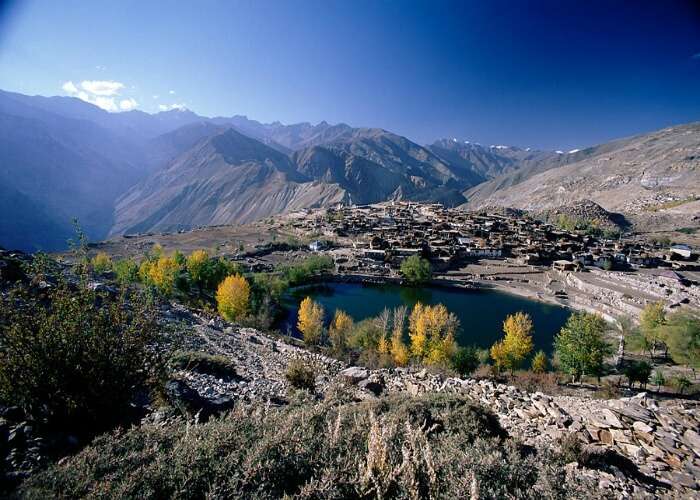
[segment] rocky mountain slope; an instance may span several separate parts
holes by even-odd
[[[505,206],[537,211],[568,205],[586,199],[596,202],[606,210],[626,214],[634,214],[640,211],[672,208],[666,204],[676,205],[690,202],[700,195],[700,122],[663,129],[656,132],[614,142],[578,152],[563,165],[557,167],[548,162],[529,171],[522,169],[496,179],[487,185],[478,186],[464,193],[469,197],[468,208],[477,208],[485,206]]]
[[[297,172],[294,165],[286,155],[232,129],[225,130],[202,140],[166,168],[159,171],[132,188],[117,201],[112,234],[154,231],[171,231],[199,226],[250,221],[284,211],[342,201],[346,193],[337,185],[314,182]]]

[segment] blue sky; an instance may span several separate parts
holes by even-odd
[[[386,128],[425,144],[441,137],[455,137],[490,144],[507,144],[554,149],[573,149],[676,123],[700,120],[700,11],[696,2],[668,1],[462,1],[263,1],[46,1],[0,2],[0,88],[29,94],[77,95],[106,107],[152,111],[181,105],[208,116],[242,114],[261,121],[325,121]]]

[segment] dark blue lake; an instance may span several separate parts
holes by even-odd
[[[287,313],[278,326],[284,332],[300,333],[296,328],[298,305],[307,295],[324,306],[328,324],[336,309],[342,309],[357,321],[378,315],[384,308],[392,308],[403,304],[411,308],[418,302],[431,305],[442,303],[459,317],[462,326],[456,341],[461,345],[475,345],[486,348],[502,337],[502,322],[508,314],[523,311],[531,316],[534,326],[533,338],[536,350],[541,349],[551,354],[553,339],[571,314],[567,308],[535,301],[493,290],[466,290],[434,287],[422,288],[411,288],[392,285],[367,285],[340,283],[329,283],[322,285],[296,288],[292,290],[285,301]]]

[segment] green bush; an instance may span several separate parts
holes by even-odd
[[[469,346],[465,347],[461,347],[457,349],[451,360],[453,369],[461,376],[467,376],[474,372],[480,366],[479,354],[477,348],[473,346]]]
[[[21,406],[28,414],[38,419],[46,419],[49,426],[83,432],[107,428],[123,418],[135,396],[147,387],[157,365],[149,346],[155,339],[156,325],[151,307],[140,297],[134,296],[111,299],[83,288],[73,291],[63,284],[43,302],[27,293],[18,292],[0,301],[0,399],[10,404]]]
[[[400,269],[401,273],[408,283],[415,285],[426,283],[431,279],[432,275],[431,265],[427,260],[422,258],[417,255],[412,255],[404,260],[401,264]]]
[[[487,499],[506,498],[590,498],[595,488],[579,475],[566,476],[563,466],[549,453],[524,448],[506,437],[495,417],[457,395],[432,395],[415,398],[397,396],[359,403],[330,400],[255,411],[240,406],[227,417],[199,425],[177,422],[171,425],[146,424],[123,433],[102,436],[77,455],[34,476],[21,486],[20,496],[38,498],[78,498],[83,497],[126,498],[278,498],[294,496],[308,498],[464,498],[470,496]]]
[[[315,384],[316,374],[314,369],[309,364],[297,359],[290,362],[285,373],[285,377],[292,387],[299,389],[307,390],[313,392],[315,388]]]
[[[113,264],[113,269],[118,282],[123,285],[129,284],[137,282],[139,278],[138,274],[139,268],[138,264],[132,258],[128,258],[117,261]]]
[[[305,259],[302,263],[290,266],[283,266],[281,270],[283,278],[290,286],[294,286],[307,283],[310,277],[321,272],[332,270],[334,267],[334,261],[330,256],[324,255],[313,255]]]

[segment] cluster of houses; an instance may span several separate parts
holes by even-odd
[[[307,217],[297,219],[294,224],[298,230],[323,236],[351,249],[358,267],[370,267],[377,271],[397,268],[406,257],[415,254],[430,259],[436,271],[457,267],[472,260],[510,258],[523,265],[551,266],[561,270],[578,270],[592,265],[607,270],[618,269],[667,266],[679,269],[698,266],[698,254],[685,245],[676,245],[669,248],[656,247],[644,242],[624,239],[608,240],[589,235],[561,230],[553,225],[522,215],[465,212],[458,209],[448,209],[439,204],[425,204],[409,202],[391,202],[375,205],[345,206],[309,213]],[[311,244],[313,250],[323,250],[323,241],[320,237]]]

